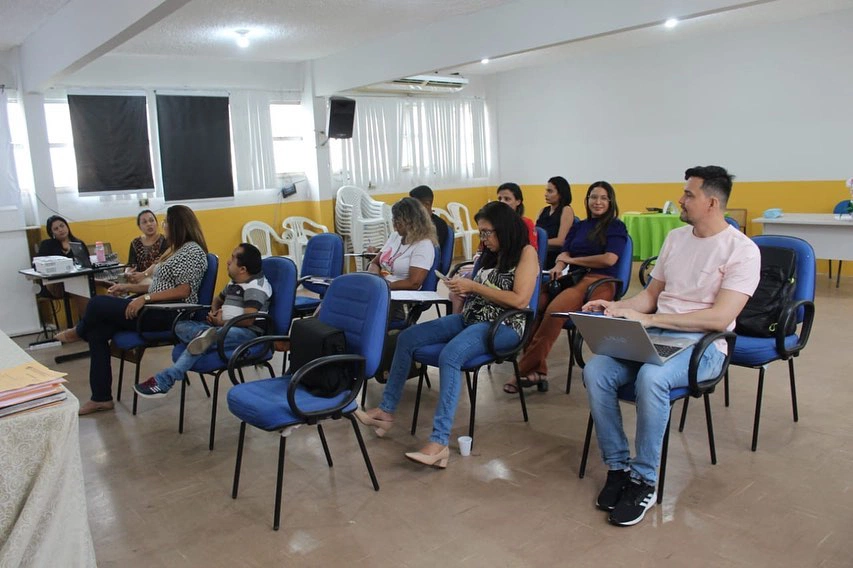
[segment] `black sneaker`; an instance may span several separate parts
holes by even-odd
[[[630,472],[627,470],[610,470],[607,475],[607,479],[605,484],[598,496],[595,503],[597,508],[604,511],[612,511],[618,502],[626,485],[630,479]]]
[[[615,525],[622,526],[631,526],[640,522],[643,518],[646,512],[656,504],[657,493],[655,487],[635,479],[631,479],[624,488],[621,496],[613,511],[609,515],[609,522]]]
[[[164,390],[158,386],[155,377],[151,377],[142,383],[133,386],[136,393],[140,396],[146,398],[161,398],[166,396],[169,390]]]
[[[193,355],[203,355],[207,350],[217,340],[217,328],[210,327],[197,336],[188,344],[187,349],[188,352]]]

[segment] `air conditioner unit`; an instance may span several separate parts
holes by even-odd
[[[469,83],[468,79],[460,76],[442,76],[441,75],[417,75],[398,79],[388,82],[365,86],[360,88],[359,91],[374,92],[384,92],[399,93],[403,92],[414,93],[449,93],[456,92],[464,88]]]

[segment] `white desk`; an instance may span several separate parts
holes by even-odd
[[[763,225],[763,234],[770,235],[782,235],[798,237],[810,243],[814,249],[816,258],[836,260],[853,260],[853,220],[843,219],[838,221],[833,214],[799,213],[787,213],[777,219],[756,218],[751,222]]]
[[[57,405],[0,418],[0,533],[0,566],[97,566],[88,522],[86,499],[80,453],[78,425],[78,400],[69,391],[67,400]],[[0,331],[0,360],[4,366],[14,366],[32,359],[4,334]]]

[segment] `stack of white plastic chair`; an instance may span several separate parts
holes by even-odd
[[[362,253],[370,246],[380,248],[387,239],[390,233],[390,209],[384,203],[371,199],[365,191],[355,186],[342,186],[337,193],[335,207],[335,231],[343,237],[347,253]],[[356,257],[356,264],[359,270],[363,269],[361,257]]]
[[[451,202],[447,204],[448,211],[453,221],[454,235],[454,239],[462,239],[464,254],[466,259],[472,259],[473,255],[472,240],[474,235],[478,235],[479,231],[475,228],[472,225],[468,210],[464,204],[456,202]]]
[[[282,224],[283,232],[282,236],[283,242],[288,246],[288,255],[294,262],[299,270],[301,269],[304,252],[309,238],[317,234],[328,232],[328,228],[324,225],[318,223],[306,217],[297,216],[293,216],[285,219]]]
[[[241,239],[242,241],[253,245],[258,248],[263,258],[273,255],[272,244],[272,239],[280,244],[285,245],[287,244],[277,233],[272,227],[265,223],[260,221],[250,221],[243,226]]]

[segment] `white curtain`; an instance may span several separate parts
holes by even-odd
[[[0,207],[4,212],[4,225],[11,221],[24,225],[22,220],[20,192],[8,119],[8,99],[5,92],[0,92]],[[15,212],[9,220],[5,219],[13,211]]]
[[[342,168],[342,178],[345,184],[350,184],[365,188],[372,186],[384,188],[395,188],[400,182],[400,160],[401,104],[397,99],[367,98],[358,98],[356,104],[353,134],[352,138],[341,142]]]
[[[233,91],[230,95],[230,100],[237,185],[238,191],[269,188],[277,187],[272,140],[272,131],[270,115],[270,96],[267,92],[251,91]]]

